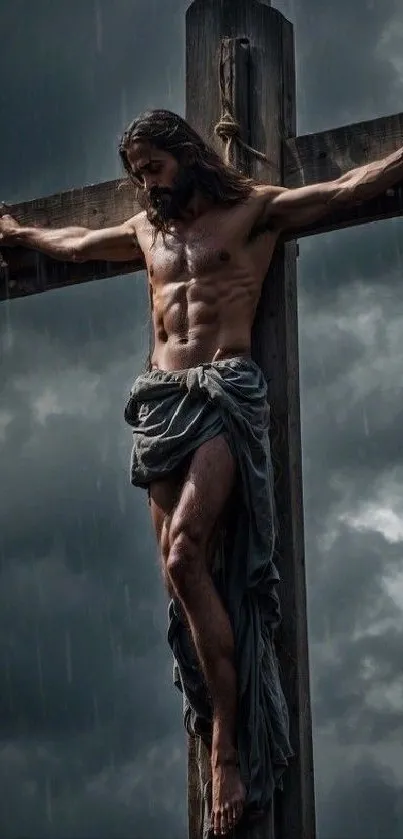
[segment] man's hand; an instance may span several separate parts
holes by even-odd
[[[17,235],[20,228],[19,224],[12,216],[7,213],[6,207],[7,206],[0,202],[0,246],[6,246],[10,247],[16,244],[15,238]]]

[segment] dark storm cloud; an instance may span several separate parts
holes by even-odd
[[[1,506],[2,579],[0,613],[2,750],[0,755],[2,836],[98,837],[133,836],[152,839],[163,834],[173,839],[185,831],[185,758],[180,699],[172,687],[172,665],[166,641],[166,604],[145,498],[128,484],[130,431],[123,421],[123,408],[131,382],[144,363],[148,342],[147,292],[144,273],[53,293],[2,306],[1,439],[2,485],[8,488]],[[142,108],[169,102],[166,71],[171,67],[171,79],[180,89],[182,65],[177,59],[181,31],[174,13],[159,3],[70,3],[37,2],[34,8],[24,2],[2,9],[2,29],[8,31],[0,57],[3,86],[0,107],[8,119],[2,120],[0,197],[14,201],[120,175],[116,144],[126,124]],[[153,65],[157,54],[165,72],[156,73]],[[170,52],[173,39],[178,38],[178,50]]]
[[[39,0],[31,5],[24,0],[17,0],[12,4],[2,4],[2,31],[8,34],[3,40],[1,59],[2,77],[5,81],[0,94],[0,111],[5,115],[2,119],[2,166],[0,185],[2,200],[19,200],[117,176],[121,173],[117,153],[117,145],[123,130],[140,109],[169,103],[173,95],[177,109],[182,106],[184,71],[182,49],[184,2],[163,3],[159,0],[119,0],[118,5],[105,0],[91,0],[83,4],[77,0],[70,3]]]
[[[185,757],[173,738],[160,736],[160,748],[134,749],[129,735],[131,756],[127,759],[113,752],[117,743],[115,731],[99,727],[95,733],[71,738],[62,744],[38,741],[31,737],[27,738],[22,748],[21,740],[11,741],[0,752],[0,775],[2,790],[2,836],[39,836],[35,826],[40,824],[40,835],[48,839],[65,839],[66,835],[74,839],[96,839],[100,836],[131,838],[134,834],[141,839],[153,839],[162,835],[168,839],[175,839],[186,831],[184,819],[179,816],[185,785],[182,768]],[[158,809],[154,806],[158,789]]]
[[[167,835],[175,836],[183,811],[184,736],[180,736],[180,702],[171,687],[171,662],[165,639],[166,610],[153,535],[144,519],[145,498],[134,503],[126,475],[130,439],[115,406],[124,404],[106,359],[101,380],[83,365],[77,370],[71,366],[63,369],[64,387],[59,381],[60,360],[50,340],[41,340],[49,349],[46,373],[24,378],[16,370],[17,399],[9,386],[6,403],[16,416],[4,430],[5,444],[2,450],[2,479],[8,491],[1,510],[2,587],[0,597],[0,629],[2,668],[1,713],[2,738],[6,744],[0,757],[0,769],[7,775],[1,789],[7,796],[7,819],[1,823],[7,834],[66,836],[67,825],[71,836],[130,836],[136,823],[141,837],[155,837],[161,817],[166,820]],[[58,405],[44,400],[40,422],[32,406],[40,396],[44,377],[48,388],[56,390]],[[165,785],[158,814],[151,813],[156,784],[160,789],[163,767],[169,767],[170,782]],[[90,400],[74,391],[81,382],[88,385]],[[24,811],[17,808],[17,799],[24,802]],[[129,366],[121,380],[129,381]]]
[[[401,235],[401,219],[301,241],[299,267],[300,311],[300,341],[305,512],[312,683],[320,835],[329,839],[360,839],[379,835],[393,839],[402,833],[402,774],[385,771],[378,762],[383,744],[402,741],[402,716],[398,698],[401,694],[402,604],[397,605],[383,579],[395,579],[401,568],[402,542],[386,540],[371,514],[365,530],[353,522],[354,517],[379,506],[394,506],[398,518],[401,513],[402,461],[401,373],[403,364],[400,339],[403,302]],[[336,4],[312,2],[286,5],[296,25],[299,131],[303,133],[400,111],[402,82],[392,50],[384,48],[393,26],[397,32],[402,19],[397,3],[348,3]],[[372,747],[370,771],[364,748]]]
[[[2,738],[0,773],[2,837],[46,835],[49,839],[130,836],[173,839],[185,833],[185,748],[180,698],[171,686],[171,662],[165,639],[166,607],[146,499],[127,482],[131,432],[123,421],[124,401],[135,374],[141,369],[147,349],[147,289],[144,274],[96,282],[1,306],[1,348],[0,455],[2,468],[0,621]],[[402,717],[398,706],[402,629],[400,602],[390,589],[401,568],[401,537],[388,538],[370,511],[381,505],[402,512],[401,393],[403,304],[401,220],[302,241],[299,265],[302,416],[310,637],[320,839],[395,839],[403,831],[401,760],[390,758],[389,744],[402,738]],[[16,0],[2,6],[1,94],[0,198],[13,202],[120,175],[116,144],[126,123],[140,110],[163,105],[184,113],[184,0],[61,2]],[[304,133],[401,110],[398,39],[390,37],[403,23],[397,2],[284,2],[276,4],[296,25],[299,130]]]
[[[336,729],[341,742],[366,743],[373,744],[403,727],[402,715],[388,701],[387,690],[394,685],[399,689],[401,653],[401,611],[392,601],[384,585],[384,577],[391,578],[399,570],[401,563],[401,546],[388,543],[380,534],[357,533],[344,524],[330,548],[316,551],[316,583],[310,599],[311,615],[310,626],[312,642],[317,648],[315,667],[316,721],[319,726],[331,722]],[[379,690],[385,694],[379,712],[372,706],[371,692]],[[330,588],[332,592],[332,600],[327,593]]]
[[[0,307],[0,340],[4,350],[12,341],[13,353],[13,368],[16,374],[23,374],[27,354],[30,350],[35,352],[38,372],[43,373],[49,368],[54,368],[55,355],[60,365],[60,374],[67,365],[85,366],[89,370],[100,374],[110,365],[125,361],[132,364],[133,377],[138,365],[145,362],[149,340],[149,310],[146,275],[140,272],[111,280],[99,280],[80,286],[74,286],[17,300]],[[13,387],[13,380],[9,377],[3,377],[2,387]],[[133,363],[133,352],[138,353],[140,358]],[[113,316],[106,318],[106,312]]]
[[[383,839],[398,839],[401,835],[401,828],[403,813],[401,788],[397,785],[392,774],[387,768],[378,766],[371,757],[364,754],[362,758],[340,772],[326,806],[325,815],[320,824],[321,834],[331,839]]]
[[[392,305],[395,289],[399,292],[402,285],[403,245],[402,246],[403,220],[399,218],[374,223],[318,236],[313,240],[302,240],[300,244],[300,265],[302,262],[302,272],[300,280],[305,294],[312,296],[312,303],[315,307],[328,306],[333,303],[340,289],[350,290],[355,279],[362,279],[382,296],[389,295]]]
[[[297,54],[299,131],[303,133],[322,130],[339,125],[371,118],[394,112],[400,93],[400,80],[389,56],[380,49],[382,37],[392,21],[400,12],[399,0],[384,0],[377,2],[370,0],[344,0],[335,4],[318,0],[301,3],[289,1],[282,4],[295,26]]]
[[[362,277],[351,277],[349,286],[334,289],[330,280],[329,299],[304,293],[303,276],[300,311],[302,418],[306,500],[315,528],[327,528],[327,515],[330,505],[352,505],[371,498],[392,473],[401,475],[402,456],[401,437],[402,408],[401,403],[401,372],[403,361],[400,338],[402,326],[403,300],[403,284],[396,284],[394,275],[385,277],[372,285]]]

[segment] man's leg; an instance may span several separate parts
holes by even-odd
[[[221,435],[203,444],[193,456],[176,504],[162,525],[161,546],[167,577],[183,607],[212,699],[213,707],[212,773],[212,825],[217,835],[228,832],[242,814],[245,792],[237,765],[236,734],[237,683],[234,661],[234,644],[231,624],[211,578],[209,544],[234,486],[235,463],[225,438]]]
[[[166,563],[164,558],[169,550],[169,528],[171,523],[172,515],[179,498],[190,459],[188,459],[181,468],[172,473],[169,473],[168,477],[151,483],[149,487],[149,495],[151,514],[159,548],[162,564],[162,569],[164,580],[169,596],[173,597],[175,593],[171,582],[166,571]]]

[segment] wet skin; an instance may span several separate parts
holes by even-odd
[[[248,242],[252,230],[262,212],[265,194],[257,187],[245,203],[231,208],[210,206],[198,195],[194,196],[182,218],[171,219],[165,241],[160,233],[152,248],[153,229],[144,212],[134,218],[134,231],[146,262],[153,308],[155,342],[152,364],[163,370],[183,369],[205,362],[250,353],[251,329],[263,282],[278,236],[277,231],[267,231]],[[148,194],[154,195],[158,190],[164,199],[178,174],[178,165],[172,157],[162,151],[136,145],[129,151],[129,160]],[[167,217],[170,209],[169,204],[166,208]]]
[[[347,206],[374,196],[402,177],[402,151],[381,162],[351,172],[336,181],[291,190],[265,185],[255,185],[246,201],[230,207],[214,205],[199,192],[190,157],[180,165],[173,156],[146,143],[132,145],[127,155],[131,170],[141,189],[146,209],[118,227],[95,231],[79,228],[56,230],[20,227],[0,205],[0,244],[33,247],[58,259],[128,261],[141,258],[147,270],[154,328],[153,366],[166,371],[179,370],[234,356],[251,355],[251,329],[264,280],[280,233],[316,221],[333,207]],[[238,766],[236,734],[236,704],[237,686],[232,629],[227,614],[214,587],[210,571],[215,537],[230,498],[236,476],[236,465],[223,435],[200,446],[179,472],[150,485],[151,510],[162,559],[163,572],[168,591],[180,600],[213,703],[213,722],[211,759],[212,781],[212,829],[216,835],[228,833],[244,812],[245,792]],[[157,234],[147,206],[168,223],[167,235]]]
[[[148,273],[155,341],[151,364],[163,370],[185,369],[206,362],[250,353],[251,328],[263,281],[278,235],[268,231],[248,242],[254,224],[262,215],[264,197],[258,186],[244,203],[231,208],[210,205],[200,194],[186,167],[180,167],[173,156],[148,145],[132,145],[128,155],[132,169],[142,187],[144,200],[169,222],[169,233],[164,237],[159,233],[154,241],[155,230],[144,210],[119,228],[90,232],[80,228],[57,230],[22,229],[6,215],[0,218],[0,238],[8,244],[21,244],[37,248],[57,258],[85,261],[89,259],[130,260],[141,256]],[[168,591],[180,600],[213,703],[213,736],[211,756],[212,782],[212,828],[217,835],[227,833],[241,816],[245,798],[245,789],[239,774],[236,738],[236,699],[237,691],[233,636],[228,616],[213,585],[210,570],[214,538],[235,481],[235,463],[224,437],[217,437],[200,447],[178,475],[172,475],[150,485],[151,510],[162,559],[163,571]]]
[[[278,236],[274,231],[250,237],[261,212],[262,195],[257,187],[246,202],[233,208],[208,206],[191,188],[181,201],[186,181],[174,160],[163,152],[138,145],[129,150],[129,160],[153,208],[169,221],[169,232],[164,237],[159,233],[153,246],[153,227],[145,213],[135,218],[136,238],[145,257],[149,282],[155,341],[151,364],[163,370],[177,370],[228,357],[250,354],[252,325],[263,282]],[[217,438],[198,449],[185,476],[159,482],[151,487],[151,509],[162,555],[164,574],[167,586],[181,601],[213,701],[213,737],[211,757],[212,785],[211,827],[216,835],[228,833],[243,813],[245,790],[239,772],[236,744],[236,677],[232,631],[228,617],[213,586],[209,570],[211,555],[211,538],[231,492],[235,478],[235,465],[225,439]]]

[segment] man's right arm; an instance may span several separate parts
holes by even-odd
[[[120,225],[114,227],[97,230],[92,230],[82,227],[69,227],[58,229],[22,226],[14,219],[8,215],[4,214],[0,216],[0,248],[4,246],[20,246],[37,250],[59,260],[77,262],[83,262],[92,260],[119,261],[135,261],[144,258],[136,237],[136,216]]]

